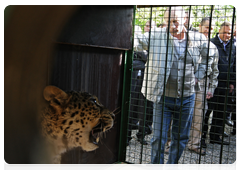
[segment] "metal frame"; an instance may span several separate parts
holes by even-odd
[[[121,130],[120,136],[119,157],[119,162],[133,163],[137,162],[131,161],[127,161],[126,159],[127,150],[127,146],[126,142],[127,140],[127,136],[129,116],[131,101],[131,78],[132,78],[131,74],[133,70],[132,68],[133,58],[133,52],[133,50],[126,51],[125,56],[124,79],[124,83],[122,101],[122,107]],[[141,155],[136,159],[138,159],[137,163],[144,163],[148,163],[150,162],[146,160],[146,155],[144,158],[145,149],[148,147],[146,147],[141,144],[140,147],[140,151],[135,154]],[[140,128],[142,128],[143,133],[145,133],[146,112],[147,110],[147,99],[145,99],[144,106],[144,115],[143,122],[144,126]],[[223,155],[224,147],[225,146],[221,145],[220,150],[219,160],[218,163],[220,164],[225,163],[227,162],[222,160],[226,158]],[[195,163],[202,164],[206,162],[204,157],[200,155],[199,154],[194,162]],[[133,31],[132,42],[134,42],[134,31],[135,21],[136,5],[134,9],[133,20]],[[214,10],[214,6],[212,4],[210,11],[210,25],[212,25],[212,19]],[[152,15],[153,7],[157,7],[155,6],[145,6],[149,8],[150,8],[150,16],[149,20],[152,21]],[[235,8],[233,8],[232,22],[232,26],[235,22]],[[228,95],[226,94],[224,114],[224,117],[226,113],[227,101]],[[230,72],[228,72],[228,77],[227,81],[229,86],[230,76]],[[191,4],[189,7],[189,19],[192,8]],[[185,57],[184,62],[186,66],[186,57],[187,53],[185,53]],[[208,40],[210,41],[210,28],[212,27],[209,27],[209,36]],[[167,66],[166,68],[167,61],[165,64],[165,74],[166,76],[166,72]],[[152,22],[150,22],[150,34],[151,32],[151,26]],[[168,56],[168,52],[166,52],[166,61]],[[165,94],[165,84],[167,83],[164,83],[164,96]],[[205,81],[205,87],[208,86],[207,85],[207,81]],[[163,105],[165,102],[165,96],[163,99]],[[230,50],[232,49],[232,40],[231,43]],[[149,68],[148,63],[147,61],[146,67]],[[212,159],[210,163],[215,163]],[[169,40],[169,35],[168,33],[167,40]],[[164,82],[166,82],[166,77],[165,75]],[[145,85],[147,89],[148,84],[146,83]],[[206,95],[206,87],[205,91],[204,98]],[[190,25],[190,21],[188,21],[188,25]],[[149,50],[150,46],[148,43],[148,48]],[[182,85],[184,88],[184,80]],[[204,99],[204,107],[206,101]],[[201,145],[200,150],[201,151],[202,150],[202,146]],[[202,126],[203,128],[204,122],[204,121],[203,121]],[[231,52],[229,58],[231,59]],[[185,73],[185,69],[185,66],[183,72]],[[183,80],[185,79],[185,74],[184,75]],[[164,108],[162,107],[162,111],[164,111]],[[223,130],[222,135],[224,135],[224,131]],[[143,135],[142,140],[145,139]],[[170,8],[170,12],[171,10],[171,6],[169,6]],[[150,35],[149,37],[149,43],[150,41]],[[228,67],[230,68],[230,62]],[[181,104],[181,110],[182,108],[182,102]],[[233,33],[232,35],[232,39],[233,39]],[[146,68],[147,72],[148,74],[148,68],[147,70]],[[222,137],[222,143],[223,141],[224,137],[223,139]],[[214,146],[212,150],[216,149],[214,148]],[[233,27],[232,28],[232,33],[233,31]],[[208,49],[209,49],[209,45],[208,44]],[[225,125],[222,127],[225,128]],[[188,37],[187,35],[187,39],[188,41]],[[181,124],[179,124],[180,128]],[[147,94],[147,92],[144,93]],[[167,45],[168,47],[168,42]],[[188,42],[187,45],[188,47]],[[182,93],[183,95],[183,90]],[[208,51],[209,54],[209,50]]]

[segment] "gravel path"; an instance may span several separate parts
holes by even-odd
[[[225,139],[230,142],[230,145],[223,145],[223,146],[221,150],[221,145],[215,144],[210,144],[209,141],[209,136],[207,136],[206,145],[207,143],[206,154],[207,155],[199,157],[201,156],[200,155],[193,152],[189,151],[187,147],[185,149],[179,161],[179,164],[221,164],[219,163],[226,164],[233,164],[236,160],[236,135],[234,136],[231,135]],[[142,146],[137,140],[136,136],[137,130],[133,130],[132,133],[132,139],[127,147],[126,154],[126,162],[137,164],[150,164],[151,146],[150,144]],[[145,139],[149,144],[152,136],[153,135],[149,135],[145,137]],[[229,135],[232,129],[226,125],[225,131],[226,131]],[[168,154],[165,154],[165,162],[166,164],[168,158]],[[221,151],[222,149],[222,154],[221,155]],[[221,158],[221,163],[220,161]]]

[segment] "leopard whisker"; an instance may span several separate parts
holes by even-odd
[[[118,107],[111,112],[113,113],[116,115],[116,113],[114,113],[116,111],[121,108],[119,107]],[[117,114],[119,113],[118,111]]]
[[[118,107],[116,108],[111,112],[113,112],[120,108],[121,107]]]
[[[121,111],[121,110],[116,113],[113,113],[116,115],[120,113]]]
[[[115,154],[110,150],[112,149],[108,149],[110,148],[104,143],[102,143],[108,150],[113,156]]]

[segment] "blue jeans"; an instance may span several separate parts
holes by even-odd
[[[189,138],[190,130],[191,126],[194,107],[195,99],[195,94],[191,95],[192,96],[182,98],[183,101],[182,106],[182,110],[180,113],[181,107],[181,98],[177,98],[165,97],[165,104],[162,103],[164,98],[162,95],[160,103],[154,103],[153,122],[153,137],[151,140],[152,149],[151,152],[151,162],[156,164],[157,163],[164,164],[164,154],[165,144],[167,141],[167,136],[171,121],[172,120],[171,144],[170,146],[168,164],[177,164],[184,150]],[[162,115],[162,109],[164,110]]]

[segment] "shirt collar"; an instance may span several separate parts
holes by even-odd
[[[225,47],[229,42],[230,40],[226,43],[223,42],[219,36],[219,35],[218,33],[218,37],[220,41],[220,43],[222,43]]]
[[[169,34],[172,40],[173,39],[174,41],[178,41],[180,43],[184,41],[186,41],[186,35],[187,33],[185,31],[184,38],[180,40],[179,40],[175,37],[173,37],[171,33]]]

